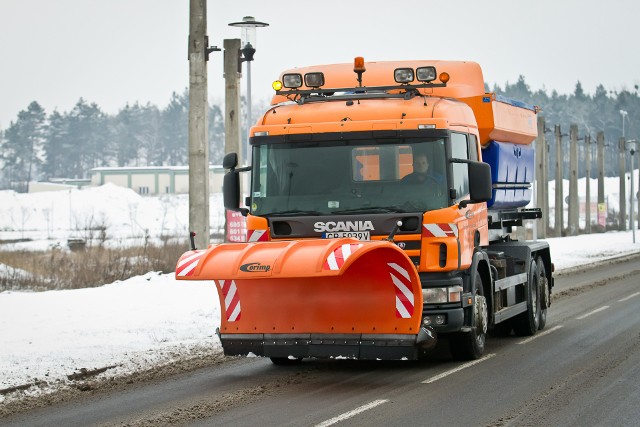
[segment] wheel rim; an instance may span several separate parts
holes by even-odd
[[[548,308],[550,305],[550,294],[549,289],[547,285],[546,271],[542,263],[540,268],[538,268],[539,282],[539,287],[541,298],[541,306]]]
[[[532,264],[532,269],[534,269],[531,282],[531,297],[532,311],[534,320],[534,324],[536,328],[539,326],[539,305],[538,300],[539,290],[538,285],[539,281],[539,277],[536,264]]]
[[[488,312],[486,300],[484,296],[480,295],[476,295],[475,311],[476,319],[476,339],[478,346],[484,346],[485,339],[488,326]]]

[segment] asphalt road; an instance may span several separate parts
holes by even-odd
[[[640,257],[623,262],[557,276],[555,290],[558,297],[549,309],[546,328],[532,338],[512,337],[488,339],[485,358],[471,363],[452,362],[445,347],[441,347],[430,360],[422,362],[372,362],[311,360],[294,367],[276,367],[268,359],[238,358],[210,369],[201,370],[142,385],[133,385],[127,390],[98,394],[90,398],[28,412],[0,421],[0,425],[45,426],[129,425],[134,426],[177,425],[209,426],[216,425],[245,426],[407,426],[412,425],[445,426],[552,426],[637,426],[640,422]]]

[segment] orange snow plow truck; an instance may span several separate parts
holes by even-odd
[[[535,153],[531,143],[537,137],[536,108],[485,92],[481,68],[474,62],[436,61],[366,62],[359,56],[354,63],[313,66],[285,71],[274,84],[275,95],[269,108],[250,130],[251,166],[239,167],[236,153],[225,155],[224,206],[246,216],[247,242],[215,244],[205,249],[186,252],[177,263],[176,278],[183,280],[212,280],[218,288],[222,318],[218,333],[225,355],[253,354],[270,357],[275,364],[284,364],[310,357],[340,357],[362,359],[420,359],[441,337],[448,341],[453,357],[473,360],[483,355],[487,333],[532,335],[544,327],[553,283],[549,245],[543,241],[519,241],[511,239],[512,227],[541,216],[540,209],[524,209],[530,203]],[[250,172],[249,186],[242,195],[240,173]]]

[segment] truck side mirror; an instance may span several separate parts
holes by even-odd
[[[236,169],[238,162],[238,158],[237,153],[233,152],[225,155],[223,159],[223,168],[230,170],[224,175],[223,186],[223,199],[225,208],[232,211],[236,211],[241,212],[245,217],[248,213],[248,209],[244,208],[240,208],[240,172],[251,169],[247,168]]]
[[[225,155],[223,159],[223,168],[226,169],[233,169],[237,166],[238,162],[238,158],[237,153],[233,152]]]
[[[489,164],[482,162],[470,162],[468,165],[470,198],[472,202],[485,202],[492,199],[492,192],[491,169]]]
[[[225,174],[223,182],[223,195],[224,205],[226,209],[233,211],[241,212],[245,217],[249,210],[245,208],[240,208],[240,182],[239,171],[235,170],[231,170]]]

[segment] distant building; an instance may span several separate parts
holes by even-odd
[[[91,185],[91,180],[87,179],[69,179],[57,178],[46,181],[33,181],[29,183],[29,193],[33,193],[49,191],[57,191],[73,189],[81,189]]]
[[[99,167],[91,169],[91,186],[99,186],[108,183],[131,189],[140,194],[155,194],[188,193],[189,189],[189,173],[188,166],[151,166],[149,167]],[[222,189],[224,170],[221,165],[210,165],[209,172],[210,193],[221,193]]]

